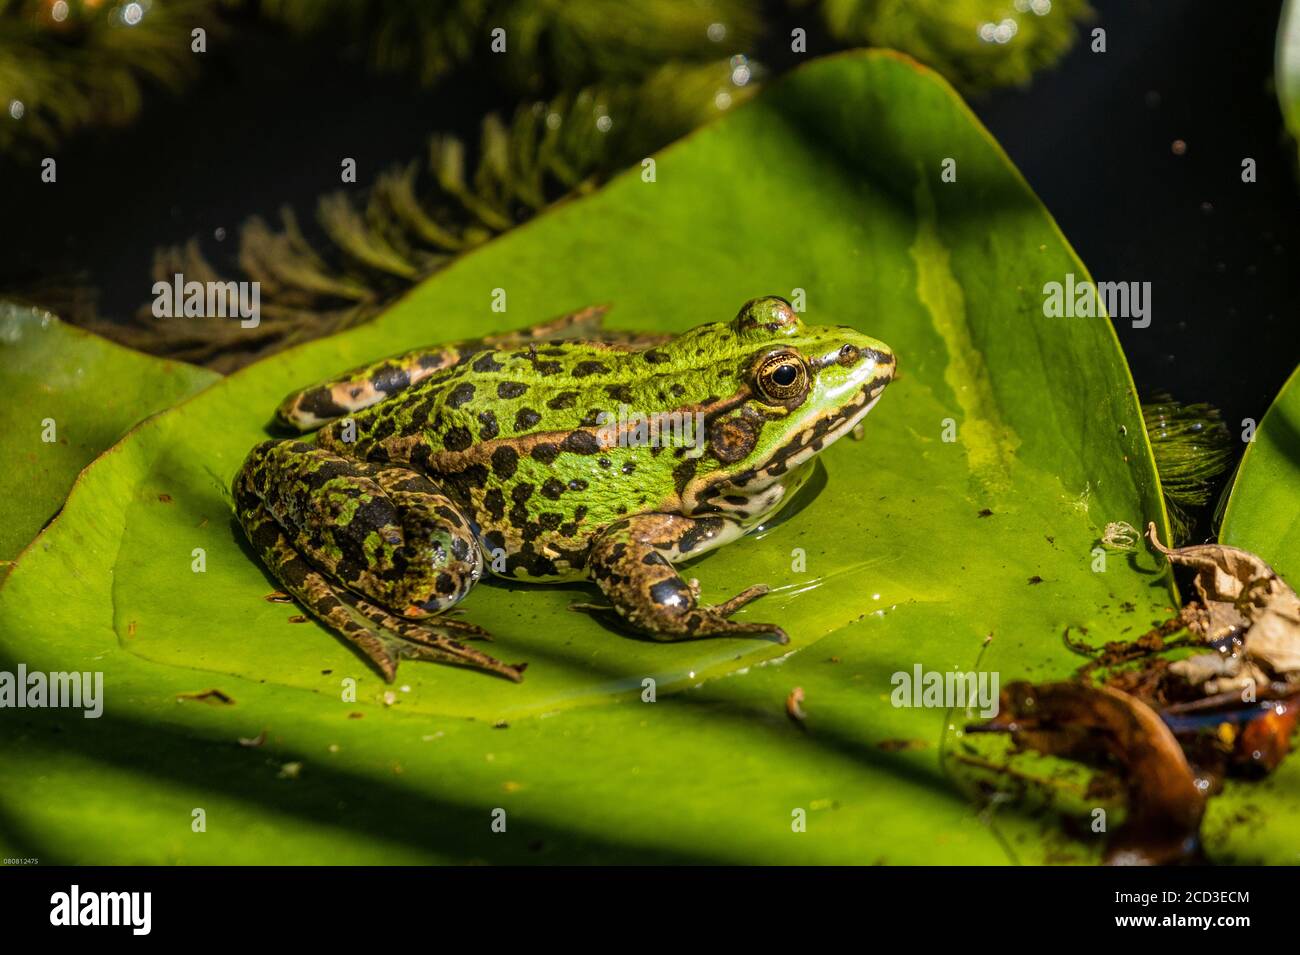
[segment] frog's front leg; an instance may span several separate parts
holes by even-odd
[[[430,481],[416,472],[352,460],[300,442],[265,442],[251,451],[232,487],[238,516],[248,538],[282,586],[311,613],[362,651],[391,683],[401,657],[417,657],[481,668],[519,681],[523,667],[505,665],[457,640],[487,636],[479,627],[438,615],[464,597],[482,573],[482,559],[469,525]]]
[[[784,644],[789,639],[779,625],[731,621],[728,617],[750,601],[768,592],[766,585],[756,585],[717,606],[698,606],[698,584],[681,579],[671,562],[689,555],[692,540],[708,533],[721,518],[693,518],[671,514],[645,514],[612,524],[594,540],[588,559],[589,573],[620,617],[635,629],[659,640],[674,641],[705,637],[773,634]],[[576,610],[612,609],[576,604]]]

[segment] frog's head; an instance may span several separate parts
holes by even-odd
[[[787,300],[764,296],[747,302],[728,327],[725,357],[739,377],[740,389],[709,416],[705,453],[719,466],[709,469],[705,482],[713,494],[697,483],[693,490],[711,497],[720,492],[748,494],[772,485],[852,430],[866,416],[896,373],[895,354],[883,343],[847,326],[817,326],[804,323]]]

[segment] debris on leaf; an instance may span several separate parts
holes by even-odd
[[[801,723],[806,717],[801,705],[804,699],[804,692],[802,687],[795,687],[788,696],[785,704],[787,715],[793,720]]]
[[[242,737],[238,738],[239,745],[243,747],[254,748],[261,747],[266,742],[267,736],[267,731],[264,727],[256,737],[250,738],[246,738]]]
[[[1300,599],[1269,565],[1247,551],[1214,543],[1169,549],[1157,538],[1154,524],[1149,524],[1147,534],[1152,546],[1175,564],[1195,570],[1194,586],[1198,599],[1184,608],[1183,618],[1188,628],[1205,643],[1215,645],[1218,653],[1245,654],[1243,664],[1255,664],[1246,672],[1263,678],[1254,680],[1259,688],[1268,682],[1264,670],[1274,678],[1300,687]],[[1206,680],[1208,694],[1216,693],[1217,682]]]
[[[301,762],[287,762],[282,765],[278,774],[278,778],[287,779],[298,779],[303,765]]]
[[[1129,523],[1122,521],[1108,522],[1101,538],[1101,544],[1108,549],[1123,551],[1134,551],[1139,537],[1137,530]]]
[[[236,701],[227,694],[217,688],[211,688],[203,691],[180,693],[176,695],[177,702],[192,701],[200,701],[223,705],[233,705]]]
[[[1111,836],[1105,858],[1109,864],[1164,864],[1192,860],[1198,851],[1198,833],[1206,799],[1174,734],[1151,708],[1131,695],[1115,689],[1068,682],[1034,685],[1017,681],[1003,690],[999,714],[988,722],[967,727],[971,732],[1008,732],[1019,747],[1103,766],[1110,760],[1121,766],[1128,804],[1127,818]]]

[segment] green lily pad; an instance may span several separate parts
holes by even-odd
[[[1294,587],[1300,584],[1300,371],[1299,367],[1289,378],[1259,424],[1253,439],[1247,446],[1233,484],[1220,529],[1220,542],[1251,551],[1268,563]]]
[[[7,465],[0,474],[0,498],[6,502],[4,522],[0,522],[0,561],[11,561],[57,511],[81,470],[140,420],[201,390],[220,376],[207,370],[138,353],[63,323],[46,311],[0,302],[0,376],[6,398],[0,405],[0,456]]]
[[[1173,596],[1163,562],[1098,549],[1107,522],[1165,523],[1157,479],[1128,371],[1108,321],[1044,317],[1043,284],[1087,273],[1031,190],[948,84],[906,57],[877,51],[820,59],[793,73],[726,118],[657,155],[654,182],[635,171],[479,249],[419,286],[373,323],[255,364],[147,423],[89,469],[59,518],[17,564],[0,596],[0,669],[95,669],[105,673],[105,713],[27,710],[0,740],[0,822],[13,849],[54,862],[578,861],[990,863],[1095,859],[1100,845],[1066,840],[1057,826],[1007,805],[994,814],[966,798],[959,759],[964,712],[890,705],[895,673],[981,669],[1008,680],[1061,678],[1079,664],[1060,639],[1066,625],[1118,639],[1168,615]],[[793,637],[787,648],[759,639],[666,644],[630,639],[566,608],[584,588],[480,586],[464,604],[468,617],[496,633],[495,657],[531,662],[523,685],[447,667],[405,662],[392,690],[340,641],[314,623],[290,623],[298,608],[263,600],[276,586],[243,546],[225,488],[286,391],[388,352],[534,322],[594,302],[614,302],[613,326],[676,330],[731,316],[752,295],[805,293],[809,322],[852,324],[891,344],[902,372],[867,421],[865,442],[841,441],[823,454],[824,478],[792,516],[693,565],[710,601],[763,581],[776,590],[741,614],[782,624]],[[803,688],[803,722],[787,717],[786,698]],[[508,312],[492,312],[493,289],[507,290]],[[946,158],[956,159],[956,182],[940,179]],[[506,832],[493,832],[494,811],[505,811]],[[212,688],[229,698],[182,699]],[[16,782],[40,776],[40,792]]]

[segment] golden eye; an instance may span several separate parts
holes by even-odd
[[[775,402],[783,402],[802,396],[808,388],[808,373],[805,364],[798,355],[786,352],[769,355],[761,361],[756,374],[756,382],[760,393],[765,399]]]

